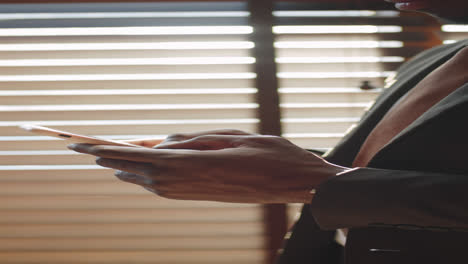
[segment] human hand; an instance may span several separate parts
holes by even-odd
[[[213,135],[195,136],[185,140],[168,142],[154,149],[78,144],[70,145],[69,148],[78,152],[94,155],[98,157],[97,164],[118,170],[115,176],[124,181],[140,185],[161,196],[174,199],[199,200],[206,200],[228,202],[261,203],[307,203],[311,201],[312,195],[310,191],[323,181],[345,170],[346,168],[331,164],[319,157],[294,145],[285,139],[279,137],[251,135]]]
[[[237,136],[253,135],[253,134],[239,130],[229,129],[218,129],[220,130],[200,131],[202,132],[183,133],[171,134],[163,140],[158,138],[149,138],[128,140],[124,140],[124,142],[145,147],[154,148],[163,148],[165,144],[177,142],[191,139],[196,137],[210,135],[239,135]]]

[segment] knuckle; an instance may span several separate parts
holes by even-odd
[[[168,136],[165,140],[166,142],[175,141],[179,141],[184,140],[187,136],[185,134],[181,133],[174,133],[176,134],[172,134]]]
[[[153,167],[148,167],[150,168],[146,168],[142,170],[142,175],[148,177],[154,176],[157,175],[157,170]]]
[[[276,145],[281,144],[281,145],[289,143],[290,141],[282,137],[270,135],[262,135],[258,136],[255,136],[249,137],[249,140],[253,143],[255,143],[261,145]]]
[[[167,190],[165,190],[158,188],[154,190],[154,193],[161,197],[169,199],[175,199],[177,196],[174,194],[175,193]]]
[[[211,135],[200,135],[193,138],[194,141],[200,141],[209,140],[213,138],[213,136]]]
[[[153,178],[149,177],[145,177],[143,180],[143,182],[145,185],[152,186],[157,186],[159,189],[160,184]]]
[[[104,165],[105,161],[104,163],[103,158],[99,157],[98,156],[95,160],[95,163],[99,165]]]
[[[149,187],[152,191],[154,193],[158,195],[159,196],[163,197],[167,197],[167,195],[171,195],[167,193],[169,192],[167,191],[163,189],[162,189],[160,185],[157,186]]]
[[[221,133],[224,134],[243,135],[247,135],[251,134],[244,131],[237,129],[224,129],[226,130],[221,130]]]
[[[269,136],[265,136],[265,140],[275,142],[283,142],[286,140],[283,138],[278,136],[274,136],[270,135]]]
[[[89,154],[97,156],[99,156],[99,155],[102,151],[101,146],[91,146],[93,147],[89,148]]]
[[[145,188],[146,190],[151,192],[157,194],[156,190],[153,188],[145,186],[143,186],[144,190]]]
[[[113,153],[113,151],[105,146],[93,146],[90,150],[90,154],[97,156],[111,156]]]
[[[158,194],[159,196],[169,199],[177,199],[178,196],[174,195],[174,194],[169,192],[165,192],[162,194]]]
[[[111,168],[114,164],[115,166],[115,160],[110,159],[97,156],[95,160],[95,163],[100,166],[104,167],[108,167]]]
[[[253,139],[258,142],[261,143],[268,143],[276,141],[280,138],[279,137],[270,135],[263,135],[259,136],[254,136]]]
[[[117,171],[113,174],[120,180],[126,182],[130,181],[129,177],[128,177],[127,173],[126,173],[122,171]]]

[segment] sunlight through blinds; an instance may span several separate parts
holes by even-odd
[[[277,23],[273,30],[276,34],[276,59],[280,84],[279,90],[281,103],[283,135],[294,143],[307,149],[313,149],[325,152],[331,148],[349,131],[371,105],[377,96],[385,88],[384,80],[393,74],[402,63],[427,47],[427,43],[433,36],[427,33],[427,27],[434,23],[425,16],[410,14],[402,14],[393,10],[313,10],[310,4],[280,3],[274,13]],[[291,224],[297,218],[301,205],[290,205],[287,213]]]
[[[446,24],[442,26],[441,31],[442,29],[442,33],[441,35],[443,39],[445,44],[450,44],[455,42],[459,40],[462,40],[468,38],[468,25],[452,24]]]
[[[93,159],[67,150],[64,141],[29,134],[18,129],[18,125],[31,123],[74,132],[114,139],[150,137],[164,138],[167,134],[223,128],[233,128],[256,132],[257,125],[254,81],[256,77],[251,68],[256,60],[249,55],[254,44],[248,40],[253,30],[247,23],[249,15],[245,3],[171,3],[0,5],[0,263],[102,263],[214,263],[259,264],[265,259],[261,207],[252,205],[163,200],[136,186],[119,182],[110,171],[96,166]]]
[[[307,4],[284,4],[279,4],[275,13],[277,24],[273,29],[277,37],[275,45],[277,54],[278,74],[280,81],[280,93],[282,112],[283,135],[302,147],[317,149],[324,151],[335,145],[344,134],[360,117],[383,88],[385,79],[393,74],[400,64],[426,47],[422,44],[428,40],[424,32],[418,32],[418,27],[423,27],[425,18],[418,16],[410,18],[401,16],[399,12],[390,10],[308,10]],[[411,25],[411,30],[404,30],[407,25]]]

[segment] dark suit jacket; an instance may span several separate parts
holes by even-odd
[[[426,112],[394,138],[375,155],[366,168],[359,168],[328,180],[319,186],[311,204],[305,205],[300,219],[296,224],[279,260],[280,264],[318,263],[341,263],[342,248],[334,243],[335,228],[350,228],[344,256],[347,264],[420,263],[426,264],[439,263],[468,263],[468,81]],[[428,74],[468,44],[467,40],[452,45],[442,46],[424,52],[399,68],[395,84],[383,92],[362,119],[325,158],[332,163],[350,167],[365,138],[394,103]]]

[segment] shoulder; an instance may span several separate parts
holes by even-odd
[[[464,46],[468,46],[468,38],[451,44],[443,44],[421,52],[407,61],[398,68],[397,72],[404,72],[413,66],[418,64],[425,63],[423,64],[430,63],[437,60],[451,52],[459,49]]]

